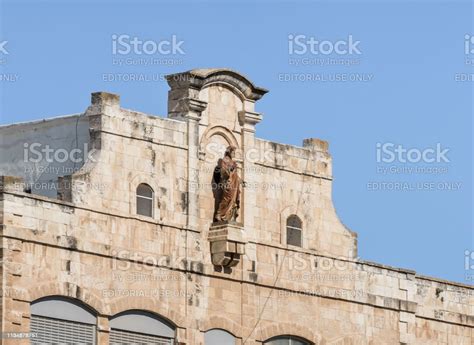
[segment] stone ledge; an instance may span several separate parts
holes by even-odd
[[[241,224],[235,223],[215,223],[211,225],[208,236],[208,240],[210,241],[211,249],[211,258],[212,262],[215,266],[234,267],[239,263],[242,255],[245,254],[245,246],[246,242],[244,238],[244,230]]]

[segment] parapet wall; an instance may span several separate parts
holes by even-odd
[[[56,198],[57,192],[57,181],[59,176],[69,175],[81,168],[87,158],[87,154],[89,150],[89,125],[88,120],[82,113],[68,116],[19,124],[0,126],[0,174],[7,176],[20,176],[26,181],[26,187],[33,193]]]

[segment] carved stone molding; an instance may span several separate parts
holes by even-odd
[[[227,85],[239,91],[246,99],[254,101],[258,100],[269,91],[267,90],[256,86],[246,77],[240,73],[229,69],[218,69],[196,69],[185,72],[175,74],[167,75],[166,78],[172,90],[185,89],[189,90],[191,94],[201,90],[209,85],[216,84]]]

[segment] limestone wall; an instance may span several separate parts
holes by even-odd
[[[414,272],[356,260],[322,256],[303,250],[293,250],[249,242],[249,253],[233,271],[217,271],[211,263],[208,243],[202,233],[163,225],[123,213],[107,212],[76,206],[67,202],[24,193],[18,187],[18,180],[3,179],[2,201],[4,278],[3,303],[5,307],[4,331],[27,331],[29,323],[29,302],[44,296],[63,295],[79,299],[96,310],[99,315],[100,337],[104,342],[108,336],[108,317],[126,309],[145,309],[158,313],[178,326],[178,340],[188,344],[202,344],[204,331],[216,327],[224,328],[248,344],[258,344],[278,334],[293,334],[321,344],[471,344],[474,324],[472,309],[474,302],[472,287],[417,276]]]

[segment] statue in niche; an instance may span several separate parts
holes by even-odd
[[[240,207],[240,186],[244,184],[238,174],[237,164],[234,160],[235,156],[236,147],[231,145],[227,147],[223,158],[219,159],[217,165],[214,170],[213,179],[213,191],[215,199],[215,203],[214,222],[235,222],[239,214],[238,212]]]

